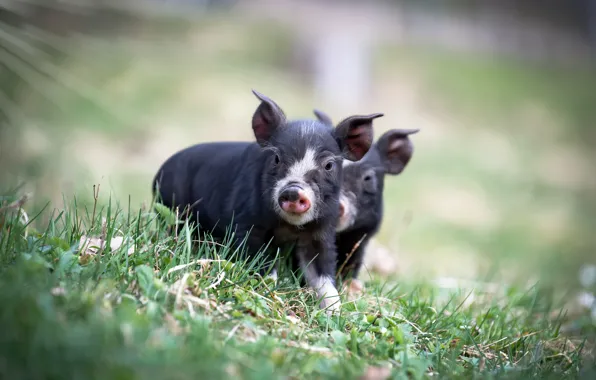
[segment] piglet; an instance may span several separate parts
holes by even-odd
[[[362,284],[356,279],[363,264],[366,247],[371,238],[378,232],[383,218],[383,202],[384,180],[386,174],[397,175],[401,173],[410,161],[413,153],[413,145],[409,138],[410,135],[417,133],[419,129],[392,129],[383,134],[362,159],[356,162],[343,161],[343,178],[340,199],[340,217],[336,229],[336,242],[338,255],[337,270],[340,276],[351,283],[348,290],[357,291],[362,289]],[[332,124],[330,117],[320,110],[314,110],[315,114],[320,121],[328,125]]]
[[[294,243],[294,253],[308,285],[314,289],[318,297],[323,299],[320,306],[331,313],[339,308],[339,296],[335,284],[337,252],[335,242],[335,231],[339,216],[339,203],[343,160],[358,161],[369,151],[373,139],[372,126],[373,120],[384,115],[378,113],[369,115],[348,117],[335,127],[316,120],[287,120],[284,112],[272,99],[253,90],[260,103],[252,118],[252,128],[257,142],[215,142],[198,144],[187,148],[167,159],[158,171],[153,182],[153,191],[167,207],[187,210],[189,221],[198,224],[200,230],[209,232],[215,239],[222,240],[229,236],[229,227],[234,234],[233,245],[237,247],[244,242],[245,252],[250,258],[262,250],[271,256],[278,249]]]

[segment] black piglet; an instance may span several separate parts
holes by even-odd
[[[270,255],[287,244],[296,244],[294,252],[307,282],[323,300],[320,306],[335,311],[339,306],[338,292],[335,285],[336,261],[335,230],[339,216],[340,189],[344,159],[355,161],[361,159],[369,150],[373,140],[372,122],[382,114],[349,117],[334,127],[316,120],[287,120],[283,110],[271,99],[253,90],[260,103],[252,118],[252,128],[257,142],[214,142],[194,145],[175,154],[164,163],[154,178],[153,188],[163,204],[173,209],[188,210],[189,220],[219,240],[226,239],[232,226],[235,246],[244,242],[248,256],[254,255],[268,245]]]
[[[413,145],[409,136],[418,132],[418,129],[392,129],[383,134],[363,158],[357,162],[343,161],[343,176],[340,200],[340,215],[339,222],[336,228],[337,268],[339,275],[345,280],[356,280],[363,264],[367,245],[371,238],[379,231],[383,218],[383,196],[385,174],[396,175],[401,173],[410,161],[413,153]],[[315,110],[315,114],[320,121],[330,125],[332,120],[321,111]],[[358,281],[356,287],[362,287]]]

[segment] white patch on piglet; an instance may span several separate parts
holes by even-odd
[[[311,149],[307,149],[304,156],[290,167],[286,176],[277,182],[273,192],[273,198],[272,200],[274,209],[279,216],[289,223],[296,226],[301,226],[314,220],[317,216],[318,210],[315,193],[311,186],[305,181],[305,175],[311,171],[317,169],[316,152]],[[302,188],[310,203],[310,208],[304,214],[297,214],[289,213],[282,209],[278,203],[278,199],[283,188],[291,183],[295,183]]]

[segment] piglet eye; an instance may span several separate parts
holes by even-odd
[[[280,159],[279,155],[275,154],[274,158],[274,162],[276,165],[280,163]]]
[[[334,167],[334,163],[333,161],[329,161],[325,166],[325,170],[329,171],[333,169]]]

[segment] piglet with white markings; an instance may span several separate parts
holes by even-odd
[[[417,133],[419,129],[392,129],[383,134],[362,159],[356,162],[348,161],[343,161],[343,178],[340,199],[340,217],[336,229],[337,234],[336,241],[338,256],[337,269],[341,277],[353,283],[358,289],[363,286],[356,280],[363,263],[366,248],[369,241],[379,230],[383,217],[383,202],[384,182],[386,174],[397,175],[401,173],[410,161],[413,153],[413,145],[409,138],[410,135]],[[332,124],[330,117],[321,111],[315,110],[315,114],[320,121],[328,125]]]
[[[251,125],[257,142],[214,142],[194,145],[175,154],[162,165],[153,181],[154,193],[158,192],[162,203],[171,208],[188,209],[190,222],[198,223],[201,230],[210,232],[214,238],[224,240],[228,227],[233,226],[235,244],[245,241],[247,255],[254,255],[272,241],[269,252],[295,242],[295,254],[307,283],[322,299],[321,306],[329,311],[338,310],[339,298],[335,284],[336,262],[335,230],[339,216],[339,202],[343,160],[357,161],[367,153],[373,141],[372,121],[383,114],[349,117],[334,127],[316,120],[287,120],[283,111],[274,101],[257,92],[252,91],[261,102],[253,116]]]

